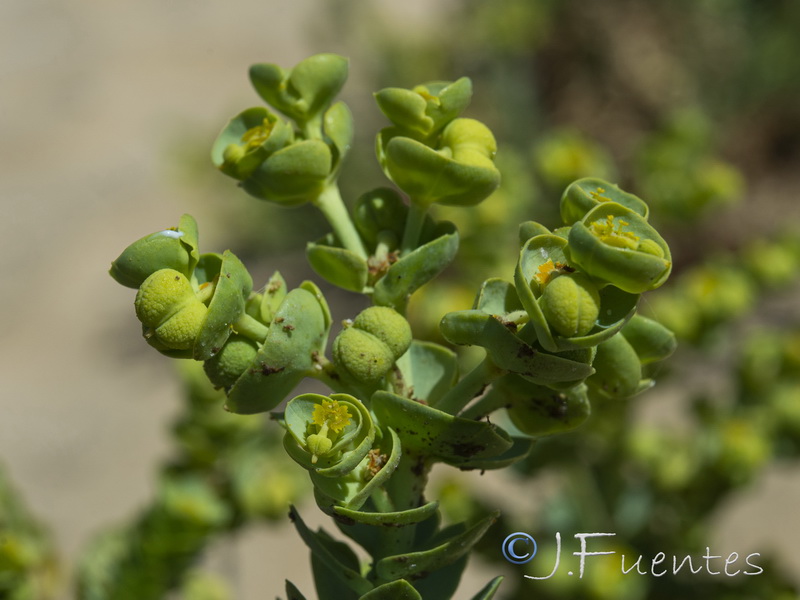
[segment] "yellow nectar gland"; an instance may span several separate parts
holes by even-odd
[[[632,232],[621,230],[630,223],[621,219],[615,220],[612,215],[608,215],[605,220],[599,220],[591,224],[590,229],[593,235],[597,237],[604,243],[611,246],[621,248],[625,248],[634,250],[638,248],[640,238]]]
[[[567,265],[563,263],[554,263],[552,259],[547,259],[549,260],[538,267],[538,272],[534,275],[534,279],[541,285],[546,285],[554,277],[567,270]]]
[[[307,446],[312,455],[312,464],[316,463],[319,456],[327,453],[333,445],[328,435],[329,430],[334,434],[338,434],[351,422],[352,416],[348,411],[347,407],[335,400],[327,399],[315,407],[312,416],[312,423],[320,428],[318,433],[309,435],[306,440]]]
[[[249,129],[242,135],[241,140],[245,145],[245,151],[249,151],[257,148],[264,144],[269,137],[273,127],[273,125],[268,118],[264,118],[262,124]]]
[[[427,101],[432,103],[437,106],[441,106],[441,101],[439,97],[431,94],[426,90],[422,88],[417,88],[419,89],[414,90]]]
[[[606,192],[605,188],[598,187],[593,191],[588,192],[593,199],[598,202],[606,202],[610,201],[610,199],[602,195]]]

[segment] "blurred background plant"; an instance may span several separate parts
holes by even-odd
[[[516,475],[521,490],[530,479],[542,483],[546,505],[538,511],[508,510],[483,543],[482,557],[500,569],[499,543],[508,532],[522,530],[547,540],[556,531],[616,531],[631,555],[702,553],[725,506],[779,464],[797,465],[800,437],[800,319],[797,308],[800,255],[800,167],[800,4],[792,0],[656,1],[499,0],[451,2],[414,28],[395,28],[377,5],[349,0],[331,0],[315,26],[315,49],[349,54],[360,72],[346,99],[360,119],[357,140],[341,181],[357,182],[358,189],[342,189],[346,199],[383,182],[372,158],[372,138],[382,117],[364,91],[465,73],[475,82],[474,112],[491,126],[501,144],[502,188],[476,210],[439,214],[455,222],[462,234],[460,260],[450,279],[468,282],[421,294],[409,311],[420,331],[435,332],[444,311],[470,307],[475,287],[496,269],[511,269],[518,241],[514,224],[525,219],[553,220],[565,184],[584,175],[607,178],[646,199],[676,258],[672,283],[644,306],[679,335],[679,351],[659,377],[659,387],[640,398],[598,406],[590,423],[576,433],[542,441]],[[188,384],[187,403],[172,432],[175,449],[163,466],[156,498],[132,523],[97,539],[86,552],[79,575],[82,598],[111,598],[110,587],[124,581],[156,598],[177,585],[185,598],[233,598],[227,584],[192,568],[212,541],[257,521],[284,515],[286,504],[304,493],[303,485],[264,457],[272,441],[257,418],[240,419],[205,409],[216,400]],[[230,236],[246,263],[265,253],[291,254],[287,244],[300,221],[311,239],[323,234],[325,225],[309,207],[281,210],[231,197],[228,182],[208,164],[207,152],[215,131],[179,131],[165,153],[192,212],[196,206],[218,224],[217,237]],[[583,580],[555,579],[536,587],[542,598],[796,598],[798,581],[789,566],[792,557],[774,555],[760,577],[730,579],[623,577],[600,573]],[[0,598],[47,598],[55,588],[54,551],[45,533],[3,481],[0,485]],[[463,479],[441,480],[444,512],[454,521],[489,510]],[[504,584],[501,598],[527,598],[532,591],[518,569]],[[165,544],[176,523],[187,535]]]

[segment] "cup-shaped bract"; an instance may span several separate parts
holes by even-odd
[[[622,190],[616,185],[597,178],[583,178],[575,181],[567,187],[562,196],[560,206],[561,217],[566,225],[570,225],[582,219],[588,212],[604,202],[615,202],[628,208],[647,221],[649,209],[646,203],[636,196]]]
[[[184,214],[181,218],[178,226],[151,234],[140,239],[128,246],[112,264],[109,273],[117,282],[127,287],[136,289],[151,275],[160,269],[173,269],[190,279],[198,260],[198,231],[196,222],[190,215]]]
[[[198,299],[188,279],[181,273],[173,269],[161,269],[149,277],[142,283],[135,300],[136,313],[144,328],[144,334],[148,342],[153,341],[157,347],[172,350],[190,350],[203,325],[208,308]]]
[[[411,329],[405,318],[393,309],[385,306],[373,306],[361,312],[350,327],[345,328],[333,342],[333,355],[336,365],[356,381],[373,384],[386,375],[400,356],[408,349],[412,339]]]
[[[665,282],[671,272],[672,260],[668,245],[653,227],[640,215],[616,202],[603,202],[587,213],[582,220],[574,223],[570,229],[566,253],[570,262],[596,280],[609,283],[629,293],[638,294],[657,288]]]
[[[402,88],[386,88],[374,94],[377,104],[386,117],[397,127],[411,137],[427,137],[437,132],[458,116],[469,105],[472,94],[472,84],[469,78],[463,77],[454,82],[441,81],[418,85],[411,90]]]
[[[333,158],[330,147],[321,140],[295,140],[290,126],[264,108],[256,107],[244,111],[231,120],[219,135],[212,148],[212,161],[222,172],[240,181],[242,188],[254,197],[290,206],[304,203],[318,196],[331,171]]]
[[[269,104],[294,120],[301,125],[318,115],[330,105],[343,86],[347,78],[349,66],[346,58],[335,54],[325,53],[306,58],[290,69],[284,69],[274,64],[260,63],[251,66],[249,72],[250,79],[257,93]]]
[[[493,134],[487,127],[474,119],[459,118],[450,122],[432,146],[406,136],[397,128],[384,129],[377,137],[377,155],[386,175],[408,194],[413,201],[421,205],[436,203],[457,206],[473,206],[487,198],[500,184],[500,173],[493,162],[497,147]]]
[[[592,364],[595,369],[595,374],[588,378],[586,382],[590,389],[605,397],[622,399],[634,395],[639,390],[642,377],[641,362],[635,350],[622,334],[618,334],[597,346],[597,352]]]
[[[358,399],[346,394],[333,394],[329,397],[316,394],[303,394],[292,399],[287,404],[284,416],[287,433],[284,439],[284,445],[291,457],[304,467],[324,476],[341,476],[353,470],[370,450],[376,434],[370,413]]]

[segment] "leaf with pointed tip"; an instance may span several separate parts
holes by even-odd
[[[494,470],[504,468],[527,457],[531,450],[533,445],[532,439],[528,438],[512,437],[513,445],[504,453],[494,457],[473,459],[448,463],[462,470]]]
[[[471,600],[492,600],[494,596],[498,590],[503,580],[503,576],[498,576],[493,579],[481,590],[474,596],[473,596]]]
[[[349,291],[362,292],[367,283],[369,271],[367,262],[357,254],[347,249],[337,246],[333,234],[329,234],[315,242],[308,242],[306,249],[306,256],[309,263],[316,273],[332,284]]]
[[[459,244],[458,232],[453,224],[445,221],[437,224],[437,234],[435,238],[404,256],[390,267],[384,276],[376,283],[373,298],[375,304],[392,307],[398,310],[403,309],[412,293],[439,274],[455,257]]]
[[[359,600],[422,600],[422,596],[415,589],[412,585],[403,579],[399,579],[379,586],[362,596]]]
[[[252,278],[243,264],[232,252],[226,250],[223,254],[215,290],[207,311],[205,319],[193,348],[193,355],[196,360],[202,361],[207,360],[219,351],[226,342],[232,331],[231,327],[244,313],[246,300],[252,290]]]
[[[483,457],[496,456],[506,451],[512,444],[511,440],[505,432],[494,424],[458,418],[428,406],[386,391],[378,391],[373,395],[372,402],[373,411],[381,423],[390,423],[403,442],[404,447],[443,461],[455,461]]]
[[[287,600],[306,600],[305,596],[303,595],[291,581],[287,580],[285,581],[286,587]]]
[[[396,363],[403,376],[403,383],[405,387],[415,398],[423,400],[432,406],[440,398],[455,384],[458,374],[457,356],[450,350],[437,344],[430,342],[414,340],[409,349]]]
[[[342,542],[337,542],[322,530],[314,532],[309,529],[301,518],[295,507],[290,507],[290,517],[302,539],[311,551],[312,558],[320,561],[334,575],[325,581],[316,581],[318,592],[333,582],[331,580],[339,581],[357,594],[365,594],[374,586],[361,575],[358,559],[350,548]]]
[[[438,503],[434,501],[419,507],[403,511],[391,512],[387,513],[381,512],[365,512],[354,510],[340,506],[334,506],[333,509],[338,515],[354,521],[358,523],[362,523],[374,526],[400,526],[413,525],[421,522],[431,517],[436,511],[438,507]]]
[[[378,561],[375,568],[379,577],[389,580],[419,577],[424,573],[438,570],[456,561],[466,554],[496,520],[499,513],[495,512],[476,523],[462,533],[456,535],[445,542],[430,549],[386,557]]]

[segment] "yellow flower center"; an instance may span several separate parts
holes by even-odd
[[[606,202],[610,201],[610,199],[602,195],[606,192],[605,188],[597,187],[596,190],[589,192],[590,196],[597,202]]]
[[[335,433],[339,433],[351,422],[352,416],[348,411],[347,406],[341,405],[337,400],[328,399],[317,405],[314,409],[312,417],[313,423],[321,428],[326,427]]]
[[[615,219],[612,215],[608,215],[605,220],[598,220],[590,225],[590,231],[604,243],[611,246],[621,248],[625,248],[634,250],[638,248],[640,238],[632,232],[623,230],[623,227],[628,226],[628,222],[621,219]]]
[[[242,135],[241,140],[245,145],[245,150],[248,151],[255,149],[264,144],[268,139],[274,125],[265,117],[262,124],[249,129]]]
[[[547,259],[549,260],[538,267],[538,271],[534,276],[535,280],[542,285],[546,285],[555,276],[567,270],[567,265],[562,263],[556,263],[551,259]]]

